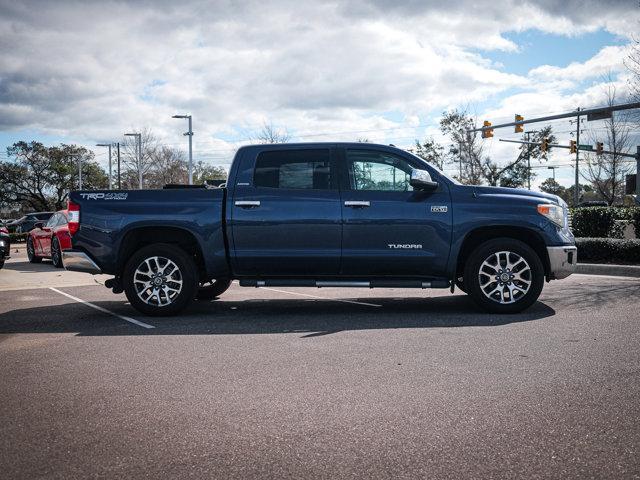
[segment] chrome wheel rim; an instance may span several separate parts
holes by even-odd
[[[530,266],[524,258],[516,253],[508,251],[500,251],[492,254],[482,263],[479,271],[478,278],[481,290],[486,297],[495,302],[502,304],[510,304],[515,303],[524,297],[530,289],[532,282],[532,272]]]
[[[182,274],[178,266],[171,260],[165,257],[159,256],[153,256],[145,259],[139,264],[134,273],[133,282],[138,297],[146,304],[157,307],[164,307],[172,304],[179,295],[182,289],[183,281]]]

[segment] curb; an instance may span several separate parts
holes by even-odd
[[[597,264],[578,263],[575,273],[579,274],[600,275],[617,276],[636,277],[640,278],[640,266],[634,265]]]

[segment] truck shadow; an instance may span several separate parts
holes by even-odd
[[[466,296],[454,296],[425,298],[369,298],[362,300],[380,307],[324,301],[290,299],[268,299],[260,300],[196,302],[183,316],[155,318],[136,315],[132,308],[120,301],[98,301],[92,303],[118,315],[131,317],[154,326],[154,329],[146,329],[111,315],[96,311],[77,303],[20,309],[0,314],[0,334],[29,333],[76,333],[81,336],[156,335],[219,335],[296,333],[302,338],[317,337],[345,331],[381,329],[412,329],[471,327],[492,327],[538,320],[553,316],[556,311],[540,301],[523,313],[511,315],[480,314]]]
[[[41,273],[44,271],[57,271],[64,272],[64,269],[59,269],[55,267],[50,259],[43,259],[41,263],[30,263],[29,261],[13,262],[9,262],[5,263],[3,269],[15,271],[19,273]]]

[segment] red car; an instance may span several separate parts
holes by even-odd
[[[28,258],[31,263],[37,263],[41,262],[43,258],[51,258],[55,267],[61,268],[63,265],[61,251],[67,249],[71,249],[71,239],[68,228],[68,214],[67,210],[61,210],[51,216],[47,223],[40,222],[36,223],[34,227],[29,233],[27,240],[27,252]]]

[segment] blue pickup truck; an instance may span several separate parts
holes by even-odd
[[[66,269],[115,276],[104,284],[118,294],[124,291],[132,306],[146,315],[175,315],[197,298],[214,298],[222,294],[236,278],[241,286],[428,288],[461,288],[482,310],[498,313],[516,313],[534,304],[546,281],[568,277],[576,267],[577,253],[568,218],[567,205],[557,196],[518,189],[462,185],[421,159],[396,147],[363,143],[308,143],[246,146],[239,149],[230,168],[227,187],[116,191],[72,191],[69,203],[69,225],[73,248],[62,253]]]

